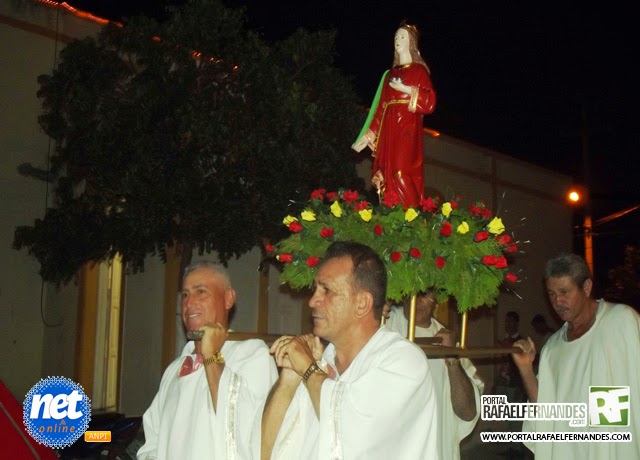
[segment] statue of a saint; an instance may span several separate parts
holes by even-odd
[[[436,102],[436,94],[432,86],[429,68],[421,56],[418,47],[419,33],[415,26],[402,23],[395,33],[395,50],[393,67],[384,74],[370,110],[369,116],[358,138],[351,147],[359,153],[367,146],[373,151],[374,161],[372,183],[381,196],[388,191],[393,190],[397,193],[404,207],[417,206],[422,198],[424,186],[423,157],[423,115],[433,113]]]

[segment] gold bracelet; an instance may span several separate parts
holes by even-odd
[[[224,357],[221,353],[220,350],[213,355],[211,357],[204,359],[203,363],[205,367],[209,365],[210,364],[220,364],[225,362]]]
[[[308,368],[305,372],[302,377],[305,384],[312,374],[316,373],[317,372],[323,372],[322,369],[318,366],[317,362],[313,362]]]

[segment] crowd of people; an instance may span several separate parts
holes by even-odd
[[[143,418],[145,443],[137,453],[139,459],[193,459],[207,456],[232,459],[388,459],[460,459],[460,441],[471,433],[479,418],[484,385],[470,360],[453,356],[427,358],[422,349],[407,339],[407,305],[393,306],[385,311],[386,273],[383,261],[369,246],[353,242],[335,242],[329,248],[316,273],[314,293],[309,301],[313,320],[313,334],[280,337],[269,348],[262,340],[227,341],[229,314],[236,300],[227,271],[217,263],[201,262],[186,268],[181,292],[184,328],[204,332],[201,340],[187,342],[182,355],[167,367],[158,392]],[[566,323],[548,339],[541,352],[538,373],[533,368],[537,353],[534,340],[520,337],[513,345],[523,351],[512,355],[530,403],[589,403],[589,386],[627,388],[631,396],[621,400],[620,407],[627,409],[626,424],[589,423],[585,426],[570,426],[566,420],[527,420],[523,432],[631,433],[631,442],[537,442],[525,444],[541,459],[603,459],[640,458],[640,425],[634,419],[640,411],[637,395],[640,390],[640,315],[630,307],[591,298],[592,280],[584,259],[574,255],[564,255],[549,261],[544,274],[551,306]],[[443,346],[455,346],[455,335],[433,317],[435,299],[431,291],[416,296],[415,337],[440,337]],[[384,325],[379,324],[383,311],[389,317]]]

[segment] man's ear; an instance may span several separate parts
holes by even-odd
[[[587,297],[590,297],[593,286],[593,282],[591,279],[587,279],[583,284],[583,291]]]
[[[224,294],[225,302],[225,308],[226,310],[230,310],[234,306],[236,299],[236,293],[234,289],[230,288],[227,288]]]
[[[357,294],[356,299],[356,305],[355,314],[357,318],[362,318],[369,314],[373,309],[373,297],[371,293],[366,291],[362,291]]]

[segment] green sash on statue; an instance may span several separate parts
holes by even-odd
[[[374,99],[370,108],[369,113],[365,122],[356,140],[356,142],[362,138],[365,134],[369,128],[372,119],[377,109],[385,79],[386,76],[389,71],[390,70],[386,70],[383,74],[376,92]]]

